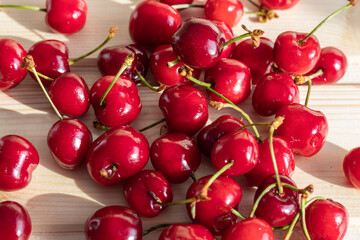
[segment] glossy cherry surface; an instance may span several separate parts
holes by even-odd
[[[79,120],[75,119],[64,119],[56,122],[49,130],[47,140],[49,149],[52,155],[58,164],[62,167],[66,169],[74,169],[80,166],[84,163],[87,151],[89,147],[92,142],[92,135],[86,125]]]
[[[13,240],[28,240],[30,236],[32,228],[30,216],[27,210],[20,204],[16,202],[12,201],[5,201],[0,203],[0,239]]]
[[[39,163],[39,156],[37,151],[33,145],[29,141],[22,137],[15,135],[6,135],[0,139],[0,191],[13,191],[21,189],[26,187],[30,183],[32,176],[33,171],[35,170]]]
[[[142,240],[142,225],[141,220],[134,211],[126,207],[120,206],[109,206],[100,209],[88,218],[85,224],[85,234],[87,240],[123,239]]]
[[[220,29],[224,34],[225,38],[225,42],[226,42],[234,38],[234,35],[232,30],[230,26],[224,22],[222,21],[212,20]],[[223,58],[228,58],[231,54],[235,46],[235,43],[231,43],[223,48],[221,53],[220,55],[220,59]]]
[[[91,144],[86,157],[86,163],[88,171],[93,180],[104,185],[113,185],[118,183],[129,177],[134,175],[144,168],[149,158],[149,145],[143,134],[129,126],[119,126],[111,129],[100,136]]]
[[[190,4],[194,1],[192,0],[160,0],[160,2],[171,6],[171,5],[184,4]]]
[[[160,97],[159,102],[159,106],[165,116],[167,125],[170,132],[181,132],[191,136],[198,132],[205,124],[208,118],[208,108],[206,99],[202,93],[194,87],[183,85],[179,85],[168,88],[164,91]]]
[[[243,15],[244,11],[243,6],[241,2],[237,0],[207,0],[204,7],[204,10],[206,18],[212,20],[222,21],[229,25],[231,27],[233,27],[237,25],[240,21]]]
[[[343,164],[343,168],[345,175],[350,183],[355,187],[359,189],[360,189],[360,147],[357,147],[348,152],[344,159]]]
[[[23,59],[26,55],[26,51],[24,49],[19,43],[14,40],[5,38],[0,40],[0,90],[4,90],[12,88],[16,86],[26,77],[27,73],[27,69],[21,69],[21,64]]]
[[[199,224],[172,224],[163,230],[159,238],[159,240],[180,240],[178,239],[185,240],[214,240],[214,238],[210,231],[205,227]]]
[[[259,0],[262,6],[270,10],[283,10],[288,9],[296,5],[300,0]]]

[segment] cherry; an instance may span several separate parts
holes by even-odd
[[[230,26],[224,22],[223,21],[211,20],[221,29],[219,30],[223,31],[225,37],[225,41],[228,41],[234,38],[234,35],[232,30]],[[235,46],[235,42],[225,46],[222,50],[222,51],[220,55],[220,59],[223,58],[228,58],[231,54]]]
[[[243,6],[241,2],[237,0],[207,0],[205,5],[204,8],[205,15],[207,19],[214,20],[222,21],[229,25],[231,27],[233,27],[237,25],[240,21],[243,15],[244,11]]]
[[[168,5],[157,1],[149,0],[150,1],[145,1],[139,4],[131,14],[130,18],[129,29],[130,35],[133,41],[139,44],[153,46],[157,46],[163,44],[167,44],[171,43],[171,39],[173,35],[178,29],[181,24],[181,18],[179,14],[175,9]]]
[[[150,149],[151,162],[155,169],[163,173],[166,179],[173,183],[180,183],[184,182],[189,178],[192,173],[196,171],[200,164],[201,160],[201,156],[197,146],[194,140],[185,134],[181,133],[168,133],[154,141]]]
[[[251,89],[251,74],[249,69],[246,65],[239,61],[234,59],[223,58],[218,61],[215,66],[211,68],[206,70],[205,75],[205,82],[212,84],[212,88],[224,96],[228,99],[235,104],[239,104],[247,99],[250,93]],[[227,103],[224,99],[213,93],[208,90],[207,91],[210,100],[220,102]]]
[[[22,46],[14,40],[5,38],[0,40],[0,90],[4,90],[12,88],[16,86],[23,80],[24,80],[27,74],[27,69],[21,69],[21,65],[22,59],[26,56],[26,52]]]
[[[120,206],[106,206],[108,207],[101,208],[88,218],[85,224],[85,234],[87,240],[119,239],[123,239],[142,240],[142,225],[141,220],[134,211],[126,207]]]
[[[273,52],[274,44],[271,40],[267,38],[261,37],[260,40],[260,44],[258,48],[254,48],[253,44],[252,39],[246,39],[238,43],[234,48],[232,53],[231,58],[238,60],[242,62],[249,67],[252,75],[252,84],[256,85],[263,76],[271,71],[271,67],[273,63]]]
[[[205,227],[199,224],[172,224],[163,230],[159,238],[159,240],[179,240],[177,239],[186,240],[214,240],[214,238],[210,231]]]
[[[125,198],[130,207],[138,214],[145,217],[154,217],[160,214],[160,213],[165,207],[160,203],[168,203],[172,201],[173,195],[172,189],[170,184],[161,172],[152,170],[144,170],[133,176],[127,179],[124,185]]]
[[[328,132],[328,124],[325,116],[322,112],[313,110],[300,104],[292,104],[281,107],[277,112],[275,116],[281,116],[285,118],[284,122],[276,131],[276,135],[283,137],[288,140],[295,154],[298,154],[303,156],[308,157],[315,155],[321,149],[325,142],[326,137]]]
[[[266,240],[275,240],[275,239],[272,228],[271,227],[267,222],[259,218],[256,218],[252,217],[254,218],[249,218],[245,220],[240,221],[234,224],[227,229],[222,236],[221,240],[239,240],[243,239]]]
[[[266,9],[273,10],[283,10],[291,8],[297,4],[300,0],[259,0],[262,6],[266,8]]]
[[[288,75],[284,73],[269,73],[262,77],[257,84],[254,92],[252,98],[252,105],[255,111],[259,114],[263,116],[269,116],[274,114],[283,106],[288,105],[292,103],[300,103],[300,95],[298,87],[294,84],[294,80]]]
[[[5,201],[0,203],[0,239],[13,240],[28,240],[30,236],[32,228],[31,221],[28,211],[20,204],[16,202],[12,201]]]
[[[149,145],[145,137],[141,133],[129,126],[121,126],[119,127],[115,127],[106,132],[96,139],[91,145],[87,153],[86,160],[87,170],[94,181],[104,185],[113,185],[118,183],[129,177],[134,175],[140,171],[147,163],[149,155]]]
[[[305,213],[305,219],[308,232],[312,240],[339,240],[343,239],[346,233],[347,228],[349,220],[349,216],[347,211],[345,207],[341,204],[337,202],[330,199],[318,199],[313,202],[306,208]]]
[[[159,106],[163,113],[166,119],[167,126],[169,131],[174,132],[181,132],[191,136],[198,132],[205,124],[208,118],[208,108],[206,99],[202,93],[194,87],[183,85],[179,85],[168,88],[164,91],[160,97],[159,102]]]
[[[0,191],[13,191],[21,189],[26,187],[30,183],[33,171],[35,170],[39,163],[39,156],[37,151],[33,145],[29,141],[22,137],[15,135],[8,135],[0,138]]]
[[[186,4],[190,4],[194,1],[192,0],[160,0],[160,2],[171,6],[171,5]]]
[[[344,159],[343,164],[343,168],[345,175],[348,180],[354,187],[359,188],[360,188],[360,148],[358,147],[357,147],[348,152]]]

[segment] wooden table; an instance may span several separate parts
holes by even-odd
[[[32,182],[26,189],[14,192],[0,192],[0,200],[15,200],[26,206],[31,215],[33,227],[31,239],[36,240],[50,239],[54,240],[63,239],[73,240],[84,239],[83,226],[87,218],[95,211],[103,206],[112,205],[127,205],[124,199],[122,186],[104,187],[93,182],[84,167],[75,171],[66,171],[59,167],[52,158],[47,147],[46,137],[49,129],[57,119],[37,84],[28,76],[18,87],[0,93],[0,136],[11,134],[21,135],[32,142],[40,154],[40,164],[34,173]],[[301,157],[296,158],[296,170],[293,178],[300,188],[312,183],[315,187],[314,195],[328,197],[340,202],[347,207],[350,217],[349,228],[345,239],[358,239],[360,234],[360,194],[347,182],[342,169],[343,158],[347,151],[360,145],[360,17],[360,7],[356,6],[333,19],[316,33],[322,47],[335,46],[342,50],[348,57],[349,67],[345,76],[337,85],[313,86],[309,107],[325,112],[328,119],[330,131],[325,146],[317,155],[308,159]],[[27,49],[35,42],[46,39],[58,39],[68,44],[71,58],[81,55],[94,47],[106,37],[108,29],[113,25],[119,25],[119,32],[109,45],[132,43],[128,31],[128,22],[131,11],[139,1],[113,0],[88,0],[88,20],[84,30],[74,35],[66,36],[49,32],[44,22],[44,13],[13,9],[0,13],[0,38],[14,38]],[[277,35],[286,30],[309,32],[315,25],[331,12],[346,4],[346,1],[332,0],[303,0],[291,10],[279,12],[280,17],[265,24],[254,22],[252,17],[244,16],[242,23],[251,28],[262,28],[268,38],[275,40]],[[138,129],[162,118],[162,114],[157,105],[159,95],[150,91],[144,87],[139,87],[143,106],[140,116],[131,125]],[[189,222],[184,206],[177,206],[167,209],[156,219],[143,219],[143,224],[145,229],[156,224],[163,223]],[[89,58],[72,66],[72,71],[83,76],[90,87],[100,76],[96,66],[97,52]],[[238,177],[239,181],[245,193],[239,208],[240,213],[246,214],[250,212],[254,190],[248,187],[242,177]],[[91,122],[96,119],[91,108],[82,119],[91,130],[95,139],[102,131],[93,129]],[[174,186],[175,200],[183,199],[191,180],[183,184]],[[199,177],[214,172],[207,159],[203,158],[203,164],[196,175]],[[255,122],[265,120],[255,115],[249,99],[239,106],[253,116]],[[231,110],[218,111],[210,109],[210,122],[222,114],[231,114],[240,117],[237,113]],[[0,4],[23,4],[39,6],[39,1],[3,0]],[[151,144],[159,135],[159,126],[144,133]],[[192,15],[202,16],[202,9],[183,10],[184,19]],[[292,239],[303,239],[298,227]],[[157,239],[159,231],[145,237],[144,239]],[[307,87],[300,87],[303,102]],[[233,31],[238,34],[243,33],[239,24]],[[250,5],[244,0],[245,8],[251,9]],[[282,239],[283,233],[277,233],[277,239]]]

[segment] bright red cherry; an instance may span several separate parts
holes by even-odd
[[[207,0],[205,5],[204,8],[205,15],[207,19],[214,20],[222,21],[229,25],[231,27],[233,27],[237,25],[240,21],[243,15],[244,10],[243,7],[242,3],[238,0]]]
[[[20,204],[16,202],[12,201],[5,201],[0,203],[0,239],[13,240],[28,240],[31,233],[32,227],[30,216],[27,210]]]
[[[134,211],[126,207],[120,206],[109,206],[100,209],[88,218],[85,224],[85,234],[87,240],[102,240],[106,239],[110,240],[114,239],[123,239],[142,240],[142,225],[141,220]]]
[[[225,42],[226,42],[234,38],[234,35],[232,30],[230,26],[224,22],[223,21],[211,20],[223,31],[225,38]],[[221,53],[220,55],[220,59],[223,58],[228,58],[231,54],[235,46],[235,43],[231,43],[223,48]]]
[[[359,189],[360,189],[360,147],[357,147],[348,152],[344,159],[343,164],[343,168],[345,175],[350,183],[355,187]]]
[[[161,3],[156,1],[151,0],[149,1],[145,1],[139,4],[131,14],[129,24],[129,30],[132,40],[136,43],[144,45],[153,46],[157,46],[163,44],[167,44],[171,43],[171,39],[173,35],[178,29],[181,24],[181,18],[177,10],[166,4]]]
[[[80,120],[72,119],[64,119],[56,122],[49,130],[47,139],[49,148],[52,155],[58,164],[62,167],[66,169],[74,169],[80,166],[84,163],[87,151],[92,141],[92,137],[91,133],[87,127]]]
[[[30,183],[32,176],[33,171],[35,170],[39,163],[39,156],[37,151],[33,145],[29,141],[22,137],[15,135],[8,135],[0,138],[0,191],[13,191],[21,189],[26,187]]]
[[[345,207],[341,204],[330,199],[317,199],[306,208],[305,213],[306,224],[308,232],[312,240],[339,240],[343,239],[346,233],[348,225],[349,220],[349,216],[347,211]]]
[[[186,4],[190,4],[194,1],[192,0],[160,0],[160,2],[171,6],[171,5]]]
[[[163,230],[159,238],[159,240],[180,240],[178,239],[185,240],[214,240],[214,238],[210,231],[205,227],[199,224],[172,224]]]
[[[26,51],[24,49],[19,43],[14,40],[5,38],[0,40],[0,90],[4,90],[12,88],[16,86],[26,77],[27,73],[27,69],[21,69],[21,64],[23,59],[26,55]]]
[[[297,4],[300,0],[259,0],[262,6],[266,8],[266,9],[273,10],[283,10],[288,9],[292,7]]]
[[[158,171],[150,170],[144,170],[133,176],[127,179],[124,185],[125,198],[130,207],[138,214],[144,217],[156,217],[165,207],[157,203],[167,203],[171,202],[173,198],[173,194],[171,186],[162,173]]]

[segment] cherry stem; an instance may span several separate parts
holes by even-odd
[[[171,225],[172,224],[160,224],[155,226],[154,226],[148,229],[143,231],[142,236],[144,236],[156,230],[161,228],[165,228]]]
[[[108,131],[109,129],[109,128],[97,121],[93,121],[93,124],[94,128],[105,131]]]
[[[174,60],[166,63],[166,67],[170,68],[174,66],[180,62],[180,59],[178,58]]]
[[[107,170],[103,168],[103,169],[100,170],[100,175],[107,179],[107,180],[111,180],[115,174],[115,173],[118,169],[118,167],[117,166],[113,164],[112,166],[111,173],[110,175],[109,175]]]
[[[169,206],[176,205],[185,204],[192,203],[198,200],[196,199],[198,198],[195,197],[191,198],[183,200],[176,202],[160,203],[156,203],[162,206]],[[204,200],[206,199],[201,199]]]
[[[106,97],[117,80],[120,76],[126,69],[126,68],[131,66],[134,59],[134,53],[130,54],[125,58],[125,59],[123,64],[117,74],[114,78],[110,85],[109,86],[106,90],[100,101],[100,106],[104,106],[103,104]]]
[[[164,118],[160,120],[145,127],[139,130],[139,132],[142,132],[152,128],[153,127],[154,127],[162,123],[163,122],[164,122],[167,120]]]
[[[228,45],[230,45],[230,44],[242,39],[247,37],[251,37],[251,33],[247,33],[243,34],[239,36],[233,38],[224,43],[225,44],[220,45],[220,49],[222,49]]]
[[[181,9],[193,7],[200,8],[204,8],[204,5],[190,4],[177,4],[175,5],[170,5],[175,9]]]
[[[306,224],[305,213],[305,207],[307,196],[302,195],[301,200],[301,219],[303,231],[305,235],[308,240],[312,240],[311,239],[308,232]]]
[[[263,7],[257,4],[251,0],[248,0],[251,4],[260,9],[263,8]]]
[[[197,180],[195,175],[193,171],[190,176],[195,183]]]
[[[312,81],[309,77],[308,84],[308,88],[305,101],[305,104],[304,104],[306,108],[308,105],[308,101],[309,103],[310,94],[312,85]]]
[[[40,11],[47,12],[47,9],[46,8],[42,8],[34,6],[20,5],[0,5],[0,8],[11,8],[24,9],[31,10]]]
[[[51,78],[38,72],[37,71],[38,76],[46,80],[50,81],[54,81],[55,80]],[[27,68],[28,70],[29,71],[33,73],[34,75],[34,73],[33,69],[29,68]]]
[[[240,213],[235,209],[231,209],[231,213],[240,218],[244,220],[246,219],[246,217]]]
[[[134,70],[137,75],[140,79],[145,85],[147,87],[151,90],[155,92],[159,92],[164,90],[166,87],[165,85],[161,85],[158,87],[154,87],[150,84],[149,83],[140,73],[140,72],[135,69],[136,70]]]
[[[249,127],[258,126],[268,126],[272,124],[268,122],[261,122],[259,123],[254,123],[246,125],[243,126],[237,129],[237,131],[240,131],[245,129]]]
[[[266,16],[266,13],[265,12],[257,11],[245,11],[244,14],[253,14],[257,15]]]
[[[102,42],[99,46],[87,53],[79,57],[72,60],[69,60],[69,65],[71,65],[83,59],[97,51],[109,42],[115,35],[118,28],[117,26],[112,26],[109,31],[109,35],[107,37],[104,42]]]

